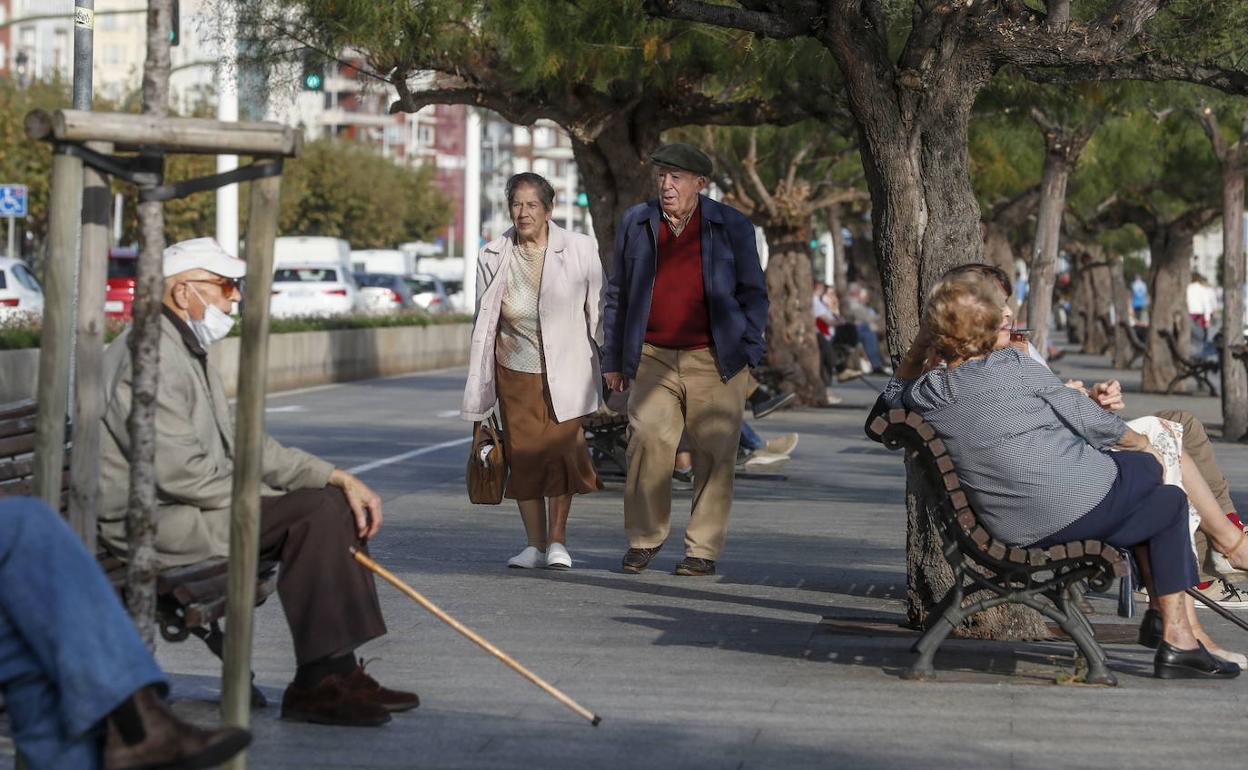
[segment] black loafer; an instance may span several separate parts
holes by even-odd
[[[714,575],[716,570],[714,560],[692,557],[686,557],[675,567],[674,574],[685,576],[707,576]]]
[[[1162,679],[1233,679],[1241,673],[1237,665],[1215,658],[1199,641],[1196,649],[1185,650],[1174,647],[1165,641],[1160,641],[1154,660],[1154,677]]]
[[[630,547],[626,552],[622,561],[622,568],[625,573],[636,574],[646,569],[653,556],[658,553],[662,545],[651,548],[638,548]]]
[[[1163,623],[1159,611],[1152,609],[1147,609],[1144,614],[1139,628],[1138,643],[1150,649],[1157,649],[1163,640]]]

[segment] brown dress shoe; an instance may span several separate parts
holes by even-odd
[[[292,683],[284,692],[280,717],[285,720],[344,726],[379,726],[391,720],[390,713],[373,699],[349,684],[347,675],[331,674],[323,678],[319,684],[310,688],[298,688]]]
[[[418,695],[412,692],[394,690],[384,687],[374,678],[365,672],[366,662],[361,658],[356,668],[345,677],[346,685],[363,695],[393,714],[417,708],[421,702]]]
[[[685,576],[707,576],[714,575],[716,571],[715,562],[714,560],[686,556],[675,568],[674,574]]]
[[[107,719],[106,739],[103,758],[105,770],[194,770],[219,766],[250,744],[251,736],[248,731],[237,727],[224,727],[213,730],[203,729],[177,718],[151,686],[138,690]]]
[[[623,558],[622,565],[623,571],[627,573],[636,574],[646,569],[653,556],[658,553],[662,545],[651,548],[640,548],[630,547],[626,552]]]

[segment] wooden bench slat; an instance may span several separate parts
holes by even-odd
[[[0,438],[0,457],[15,457],[33,452],[35,444],[35,433],[24,433]]]
[[[873,435],[877,437],[882,437],[889,424],[889,423],[882,415],[874,418],[870,425],[870,430]]]
[[[951,472],[943,475],[942,478],[946,491],[951,492],[960,489],[960,481],[956,473]]]
[[[958,490],[950,493],[949,498],[955,510],[969,507],[969,501],[965,492]]]
[[[1102,552],[1102,542],[1095,540],[1084,540],[1083,545],[1084,553],[1088,555],[1100,555]]]
[[[1007,545],[997,540],[993,539],[988,547],[987,552],[990,557],[999,560],[1004,558],[1008,551]]]
[[[904,424],[908,414],[906,410],[898,408],[896,409],[890,409],[888,413],[889,422],[893,424]]]
[[[1008,560],[1012,563],[1024,564],[1027,563],[1028,557],[1027,552],[1023,549],[1015,547],[1009,549],[1007,556]]]
[[[1039,548],[1031,548],[1027,550],[1028,556],[1028,563],[1032,566],[1041,566],[1045,564],[1047,560],[1044,549]]]
[[[1049,548],[1049,557],[1051,561],[1064,561],[1067,557],[1067,553],[1065,545],[1054,545]]]
[[[1073,541],[1066,544],[1066,551],[1069,558],[1078,558],[1084,556],[1083,543],[1079,541]]]
[[[991,540],[991,535],[981,526],[977,526],[970,534],[971,539],[981,547],[981,549],[986,547]]]
[[[937,438],[927,441],[927,449],[934,455],[932,456],[940,457],[947,454],[947,449],[943,441]]]
[[[938,469],[942,474],[946,474],[954,472],[954,464],[951,458],[947,455],[936,458],[936,464]]]
[[[978,524],[977,518],[970,509],[963,509],[957,513],[957,520],[962,529],[968,533],[974,529]]]

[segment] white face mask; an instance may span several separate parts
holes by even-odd
[[[214,305],[205,302],[194,286],[188,283],[192,291],[205,307],[205,314],[202,320],[188,319],[188,324],[201,344],[206,348],[228,336],[235,324],[234,318],[224,312]]]

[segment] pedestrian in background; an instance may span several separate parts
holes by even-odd
[[[597,490],[599,484],[581,427],[581,417],[597,410],[600,402],[599,346],[602,341],[601,315],[603,274],[595,239],[563,229],[551,222],[555,194],[552,185],[540,175],[525,172],[509,178],[505,190],[513,227],[481,249],[477,264],[477,304],[462,411],[465,420],[482,421],[497,405],[502,419],[504,451],[510,470],[504,497],[517,500],[527,537],[527,546],[508,561],[509,567],[567,569],[573,564],[566,546],[566,529],[573,495]]]
[[[685,536],[685,557],[675,569],[678,575],[712,575],[723,547],[732,501],[735,463],[750,367],[758,364],[766,350],[763,337],[768,311],[766,287],[755,244],[754,227],[742,213],[701,195],[712,171],[711,159],[692,145],[679,143],[662,146],[651,157],[660,198],[629,208],[618,227],[605,308],[604,380],[613,391],[634,388],[627,407],[631,429],[625,497],[625,524],[630,546],[623,559],[623,570],[634,574],[645,569],[670,532],[672,466],[682,429],[688,431],[693,462],[693,511]]]

